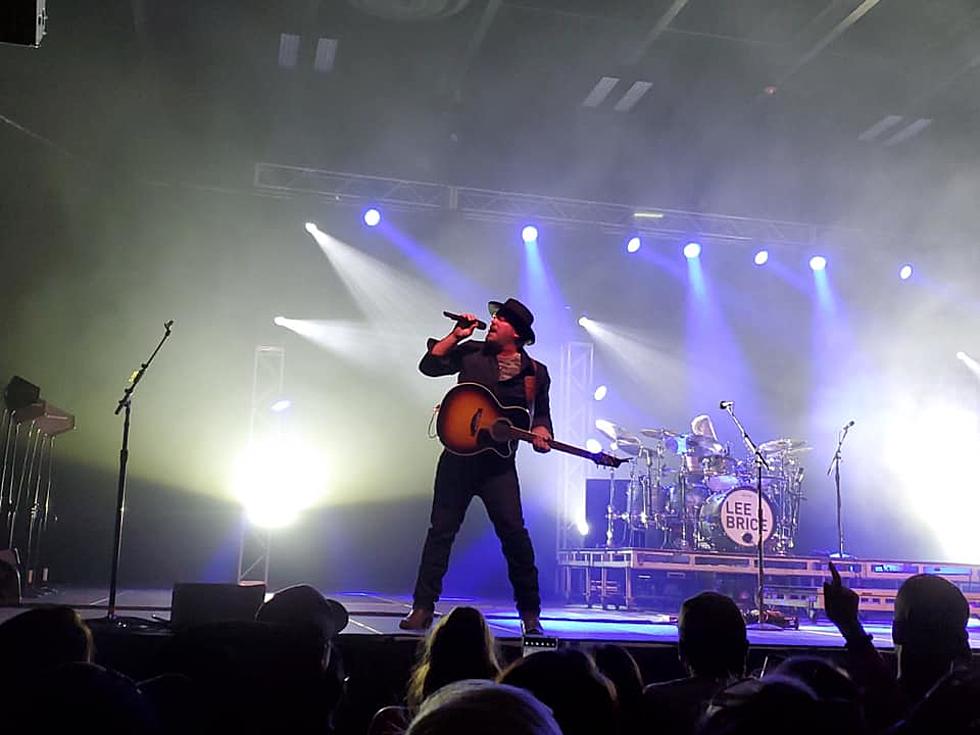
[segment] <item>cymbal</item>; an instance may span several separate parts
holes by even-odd
[[[686,442],[688,449],[688,453],[694,454],[698,456],[715,456],[725,454],[725,447],[720,443],[710,437],[695,435],[686,435]]]
[[[617,450],[631,457],[637,457],[643,448],[643,444],[636,437],[625,436],[614,440],[616,445]]]
[[[639,441],[627,428],[603,419],[597,419],[595,422],[595,428],[612,441],[619,441],[625,439],[634,441],[638,443]]]
[[[764,454],[773,454],[786,453],[790,454],[809,451],[813,448],[804,440],[788,438],[769,440],[759,445],[759,450]]]
[[[681,434],[662,428],[651,428],[647,429],[643,429],[639,432],[644,436],[656,439],[665,439],[671,437],[677,437]]]

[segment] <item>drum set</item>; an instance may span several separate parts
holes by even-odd
[[[622,426],[600,419],[595,427],[612,441],[612,448],[628,457],[628,483],[617,482],[616,469],[610,472],[606,547],[634,547],[752,553],[757,548],[760,532],[767,552],[785,555],[795,548],[805,471],[799,460],[811,448],[805,441],[787,438],[774,439],[758,445],[767,466],[761,475],[763,514],[761,531],[758,518],[758,466],[753,452],[742,458],[734,455],[731,447],[718,441],[709,417],[702,415],[692,420],[692,434],[661,428],[643,429],[637,434]]]

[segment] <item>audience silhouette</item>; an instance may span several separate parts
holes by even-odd
[[[731,598],[715,592],[707,591],[691,597],[682,604],[678,620],[678,651],[680,659],[688,672],[688,677],[651,685],[644,690],[644,710],[647,721],[657,722],[657,731],[668,735],[688,735],[694,732],[711,698],[728,684],[744,677],[748,647],[745,623],[742,614]]]

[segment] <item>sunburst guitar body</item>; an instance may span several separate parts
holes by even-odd
[[[476,383],[460,383],[453,387],[442,400],[436,422],[437,435],[447,450],[455,454],[467,456],[491,452],[505,458],[513,455],[518,441],[532,442],[536,437],[530,430],[530,413],[522,407],[504,407],[488,388]],[[600,452],[593,452],[551,439],[548,443],[552,449],[589,459],[602,466],[617,467],[625,460]]]

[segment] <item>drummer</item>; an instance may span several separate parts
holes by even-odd
[[[691,430],[694,435],[706,437],[711,439],[717,442],[718,440],[711,418],[705,414],[700,414],[692,419],[691,424]]]

